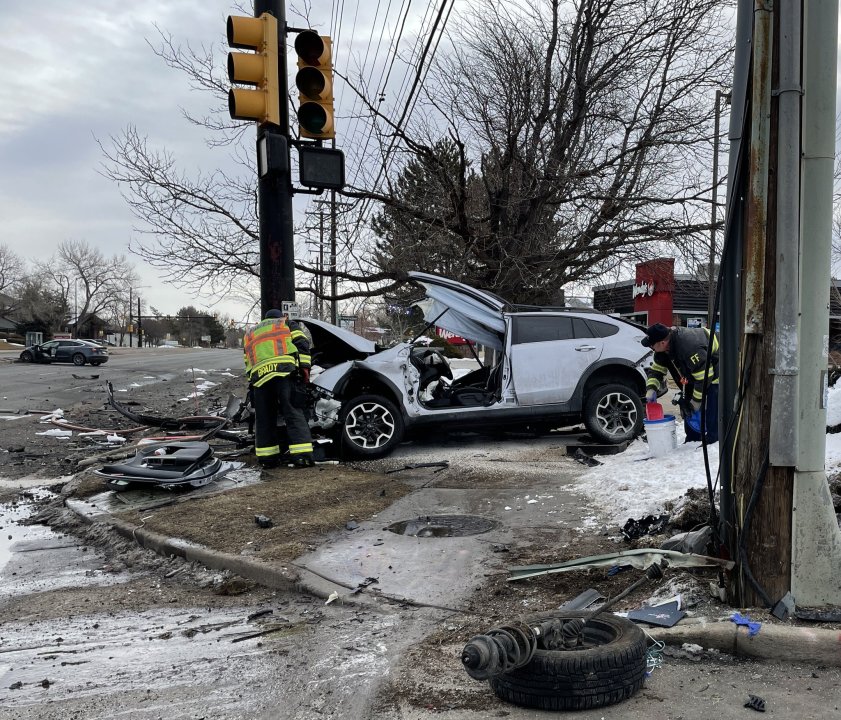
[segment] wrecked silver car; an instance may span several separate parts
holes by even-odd
[[[477,359],[479,368],[455,379],[447,357],[433,347],[407,341],[386,349],[347,330],[313,319],[301,318],[313,336],[313,384],[324,393],[315,408],[316,426],[339,431],[342,449],[356,456],[373,458],[387,455],[410,433],[422,432],[424,428],[455,431],[532,428],[543,430],[582,423],[599,442],[615,444],[633,439],[642,429],[645,367],[652,353],[641,345],[642,329],[630,323],[587,309],[527,307],[512,305],[498,296],[437,275],[410,271],[409,278],[424,289],[427,297],[419,304],[428,323],[482,346],[489,363]]]

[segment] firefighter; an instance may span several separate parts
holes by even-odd
[[[710,331],[705,328],[667,327],[659,322],[647,327],[646,335],[640,343],[655,350],[653,361],[647,372],[646,397],[647,402],[655,402],[660,388],[666,389],[666,371],[671,373],[681,388],[681,396],[678,404],[683,418],[687,441],[701,440],[701,434],[689,424],[688,420],[701,408],[702,396],[706,391],[705,435],[707,444],[718,442],[718,371],[719,339],[714,333],[708,369],[707,357],[710,346]]]
[[[256,418],[255,451],[259,462],[263,468],[277,467],[281,455],[277,432],[277,413],[279,408],[285,420],[289,445],[290,467],[308,467],[313,465],[313,447],[309,426],[303,410],[295,403],[296,385],[302,380],[308,383],[311,360],[309,340],[298,324],[275,308],[266,312],[265,319],[249,330],[244,337],[245,368],[252,391]]]

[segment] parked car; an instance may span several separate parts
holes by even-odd
[[[71,362],[75,365],[81,366],[88,362],[92,365],[98,366],[108,361],[108,352],[106,348],[96,343],[77,339],[52,340],[39,345],[28,346],[20,354],[20,360],[24,362],[39,362],[43,363],[60,362]]]
[[[645,331],[637,325],[592,310],[516,306],[488,292],[436,275],[410,271],[410,279],[425,290],[424,318],[432,325],[493,350],[493,361],[455,379],[448,360],[438,349],[407,341],[386,349],[347,330],[317,320],[301,318],[313,336],[313,383],[323,396],[315,408],[315,426],[337,430],[344,449],[354,455],[372,458],[386,455],[411,432],[420,432],[425,428],[465,431],[526,428],[547,429],[582,423],[596,440],[615,445],[632,439],[642,431],[645,367],[651,362],[652,352],[640,344]]]

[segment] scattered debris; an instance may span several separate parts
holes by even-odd
[[[771,611],[771,614],[781,620],[787,619],[795,610],[795,602],[793,597],[790,592],[787,592],[777,603]]]
[[[627,521],[621,530],[623,536],[629,540],[636,539],[648,535],[655,535],[663,532],[668,524],[670,516],[667,514],[657,516],[648,515],[638,520],[630,519]]]
[[[262,514],[259,514],[254,516],[255,523],[261,528],[269,528],[273,527],[273,523],[272,519]]]
[[[572,458],[578,462],[588,467],[595,467],[603,464],[603,463],[585,452],[580,446],[572,453]]]
[[[797,619],[818,622],[841,622],[841,608],[837,607],[827,608],[813,608],[801,607],[796,610],[795,615]]]
[[[158,443],[138,448],[134,458],[125,463],[104,466],[94,472],[105,479],[109,488],[117,490],[125,489],[133,483],[156,485],[160,487],[177,487],[181,486],[200,487],[224,475],[232,466],[215,457],[212,448],[204,441],[179,441],[166,443]]]
[[[606,598],[595,589],[590,588],[584,591],[574,598],[562,604],[558,609],[562,611],[577,610],[582,610],[591,606],[600,600],[604,600]]]
[[[333,602],[338,599],[339,599],[339,595],[338,592],[333,591],[328,597],[325,602],[325,605],[329,604]]]
[[[706,554],[712,538],[713,532],[711,527],[707,525],[700,529],[690,532],[684,532],[673,536],[665,541],[661,545],[661,549],[674,550],[686,553]]]
[[[78,379],[99,379],[100,375],[99,374],[84,376],[73,373],[71,373],[73,378]]]
[[[760,631],[762,623],[758,622],[752,621],[747,616],[743,616],[736,611],[729,619],[737,625],[748,627],[748,637],[753,637]]]
[[[766,705],[764,699],[758,696],[750,694],[748,700],[743,707],[746,707],[755,710],[759,712],[766,712]]]
[[[553,573],[574,570],[587,570],[600,567],[609,567],[623,564],[642,569],[663,559],[667,560],[671,567],[693,567],[716,566],[729,570],[736,564],[732,561],[707,556],[650,548],[637,548],[604,555],[589,556],[560,563],[513,567],[508,568],[510,575],[508,582]]]
[[[686,616],[686,612],[680,609],[680,603],[678,599],[673,601],[654,606],[648,606],[628,612],[627,619],[637,622],[643,622],[647,624],[662,627],[672,627],[684,617]]]

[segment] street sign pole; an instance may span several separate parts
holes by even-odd
[[[254,9],[255,18],[267,12],[277,18],[278,44],[278,77],[280,85],[279,123],[277,127],[264,123],[258,125],[257,139],[258,155],[262,144],[268,140],[265,135],[280,134],[286,141],[278,145],[286,155],[286,161],[278,164],[282,171],[258,173],[258,202],[260,249],[260,278],[261,316],[265,316],[267,310],[280,307],[282,301],[293,301],[295,297],[294,262],[294,251],[291,174],[288,153],[290,134],[287,83],[286,38],[287,31],[285,0],[255,0]]]

